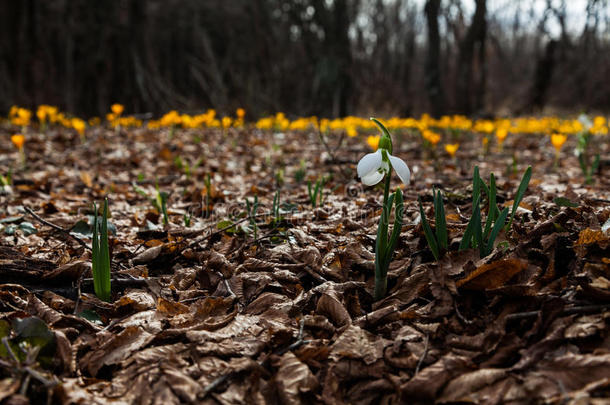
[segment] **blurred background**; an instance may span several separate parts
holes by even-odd
[[[250,118],[282,111],[288,115],[334,117],[352,114],[402,115],[459,113],[477,116],[550,112],[610,111],[610,11],[607,0],[219,0],[125,0],[94,2],[87,0],[8,0],[0,2],[0,108],[6,112],[13,104],[31,108],[44,102],[81,116],[103,115],[114,101],[124,104],[128,113],[162,113],[174,108],[190,113],[213,107],[222,113],[245,107]]]

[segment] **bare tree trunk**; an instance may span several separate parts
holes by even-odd
[[[441,84],[440,57],[440,36],[439,31],[438,18],[441,0],[427,0],[424,11],[427,19],[428,39],[428,50],[425,65],[425,81],[432,114],[437,117],[441,115],[445,112],[443,88]]]
[[[460,44],[457,68],[455,100],[456,100],[456,111],[465,114],[472,114],[476,108],[481,110],[482,106],[477,104],[481,103],[484,97],[485,81],[485,61],[486,15],[486,0],[476,0],[476,7],[472,21],[465,36]],[[474,71],[475,48],[478,50],[477,57],[477,70],[478,76],[476,82],[473,77]],[[473,85],[477,85],[473,96]]]

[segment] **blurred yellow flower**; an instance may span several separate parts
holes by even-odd
[[[231,118],[227,116],[226,116],[222,118],[222,127],[225,128],[229,128],[233,122]]]
[[[441,138],[441,136],[437,133],[430,130],[424,130],[422,133],[423,138],[427,141],[434,146],[440,142]]]
[[[236,116],[241,120],[243,120],[245,116],[246,113],[244,109],[242,108],[238,108],[236,111]]]
[[[459,143],[454,143],[456,144],[446,144],[445,147],[444,146],[446,152],[453,158],[455,155],[459,147]]]
[[[17,149],[22,150],[24,145],[25,139],[24,135],[20,134],[15,134],[11,136],[11,140],[14,145]]]
[[[115,116],[118,116],[122,114],[124,110],[124,106],[120,104],[116,103],[111,106],[111,110]]]
[[[498,128],[496,132],[496,137],[498,141],[499,144],[502,144],[506,138],[508,134],[508,130],[505,128]]]
[[[567,139],[567,135],[558,133],[555,133],[551,135],[551,142],[552,144],[555,148],[558,153],[566,141]]]
[[[367,137],[367,143],[373,150],[377,150],[380,138],[380,135],[372,135]]]
[[[72,127],[78,132],[81,137],[84,135],[86,124],[82,119],[76,118],[72,118],[71,123]]]

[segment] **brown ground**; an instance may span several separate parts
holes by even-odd
[[[610,399],[610,238],[600,230],[610,215],[607,141],[595,147],[602,153],[602,165],[593,185],[585,186],[569,139],[558,171],[552,171],[553,150],[545,136],[511,136],[503,152],[481,156],[479,135],[465,136],[455,162],[442,153],[437,164],[423,156],[418,137],[395,135],[395,154],[405,159],[413,171],[412,183],[405,189],[405,222],[389,275],[389,297],[373,302],[373,250],[382,192],[358,183],[354,165],[369,149],[362,140],[348,138],[335,150],[340,136],[329,136],[330,155],[313,132],[281,135],[248,130],[226,134],[214,130],[178,131],[174,136],[142,129],[116,132],[99,128],[91,131],[85,144],[67,131],[27,136],[27,169],[14,172],[12,191],[0,195],[0,336],[6,336],[0,349],[0,404],[45,403],[158,403],[327,403],[331,404],[426,403],[607,403]],[[471,174],[477,163],[485,180],[496,173],[500,203],[510,205],[525,167],[532,164],[533,176],[511,232],[497,240],[506,243],[482,260],[475,251],[456,252],[471,211]],[[112,237],[113,303],[100,302],[92,293],[89,250],[66,232],[91,212],[91,203],[108,195],[111,219],[118,232]],[[443,189],[453,249],[437,264],[427,248],[419,220],[416,197],[421,196],[431,222],[431,186]],[[155,183],[169,194],[169,226],[133,184],[154,197]],[[329,175],[322,206],[314,209],[308,202],[306,181]],[[258,194],[260,201],[257,241],[244,218],[246,199]],[[0,143],[0,174],[5,174],[18,157],[5,135]],[[270,212],[280,167],[283,172],[281,221],[274,222]],[[15,343],[30,333],[40,339],[29,348],[49,344],[27,358]],[[174,163],[176,156],[192,165],[202,159],[189,178]],[[205,205],[205,173],[212,173],[209,206]],[[305,182],[293,178],[302,158],[306,166]],[[565,208],[552,201],[562,196],[579,206]],[[183,213],[192,213],[191,227],[184,227]],[[231,218],[238,229],[219,230]],[[513,151],[517,157],[516,173],[511,169]],[[26,221],[38,231],[29,235]],[[42,322],[21,319],[36,315]]]

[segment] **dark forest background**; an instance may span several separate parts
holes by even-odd
[[[0,2],[0,107],[5,112],[13,104],[32,107],[45,102],[82,116],[101,115],[114,101],[125,104],[127,113],[151,112],[158,114],[174,108],[193,112],[212,107],[226,113],[243,106],[252,117],[282,111],[292,115],[342,116],[373,111],[389,114],[414,115],[422,113],[507,114],[538,113],[544,108],[574,111],[587,110],[610,111],[610,17],[607,0],[577,1],[582,6],[575,17],[566,1],[548,0],[515,1],[457,0],[398,1],[384,0],[127,0],[93,2],[89,0],[5,0]]]

